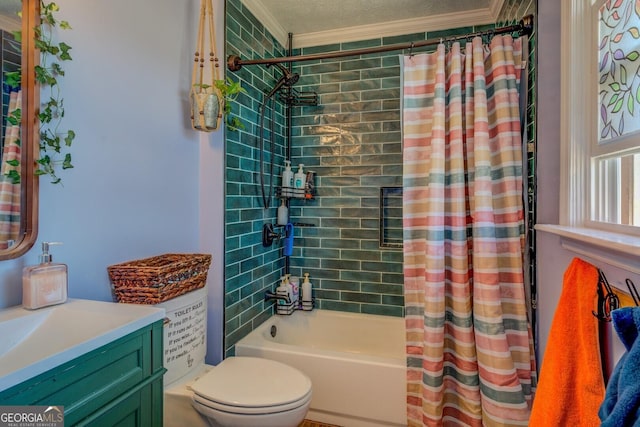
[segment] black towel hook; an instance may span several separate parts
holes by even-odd
[[[619,299],[608,282],[602,270],[598,269],[599,276],[597,292],[598,296],[598,312],[592,311],[592,314],[601,321],[611,322],[611,312],[619,307]]]
[[[634,283],[629,278],[625,278],[625,282],[632,298],[634,302],[635,306],[640,306],[640,295],[637,290]]]

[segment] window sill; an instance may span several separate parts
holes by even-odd
[[[535,230],[561,236],[561,246],[568,250],[634,273],[640,274],[640,237],[593,229],[549,224],[539,224],[535,226]]]

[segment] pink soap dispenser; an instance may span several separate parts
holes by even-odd
[[[53,263],[51,254],[49,252],[49,245],[62,244],[58,242],[42,242],[42,253],[40,256],[40,264],[33,266],[28,266],[23,269],[23,307],[27,309],[36,309],[52,305],[63,303],[67,300],[67,289],[68,283],[67,264]]]

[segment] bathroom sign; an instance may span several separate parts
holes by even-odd
[[[174,373],[178,374],[191,367],[196,360],[203,360],[206,353],[206,328],[207,308],[205,302],[200,300],[167,312],[167,317],[169,321],[164,328],[164,365],[168,371],[165,377],[165,382],[169,383],[173,380],[167,377]]]
[[[64,427],[64,406],[0,406],[0,427]]]

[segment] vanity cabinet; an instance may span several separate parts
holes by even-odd
[[[164,371],[162,354],[163,324],[160,320],[30,379],[14,386],[0,393],[0,405],[63,405],[65,426],[162,426],[163,406],[163,379]],[[61,334],[73,334],[73,331],[61,331]]]

